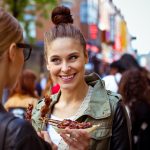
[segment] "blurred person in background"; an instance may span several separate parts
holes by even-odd
[[[69,8],[62,6],[57,6],[52,12],[51,18],[54,24],[54,27],[44,34],[44,38],[45,56],[47,64],[47,68],[50,74],[52,81],[59,84],[60,88],[59,92],[57,94],[51,95],[52,101],[50,107],[50,111],[46,114],[49,118],[57,120],[61,120],[68,119],[80,122],[90,122],[93,124],[99,125],[104,124],[98,128],[90,133],[87,132],[83,129],[66,129],[61,133],[57,133],[51,124],[43,126],[43,128],[48,130],[52,140],[58,147],[58,149],[65,150],[130,150],[130,130],[128,124],[128,118],[124,106],[120,100],[120,96],[121,95],[106,91],[103,81],[99,77],[98,75],[94,73],[86,76],[85,79],[85,66],[88,62],[88,56],[86,48],[86,42],[80,30],[73,25],[73,19]],[[36,130],[40,129],[43,124],[40,119],[41,115],[40,109],[41,110],[45,104],[44,99],[41,99],[33,111],[32,119],[32,123]]]
[[[137,60],[132,54],[126,53],[124,54],[123,54],[119,60],[119,62],[121,66],[122,71],[120,72],[123,72],[130,69],[135,68],[140,69],[141,68]]]
[[[104,61],[101,61],[100,65],[99,66],[99,73],[98,73],[100,76],[102,78],[108,75],[109,73],[109,68],[110,70],[109,65],[109,63]]]
[[[46,88],[47,80],[47,78],[45,74],[43,73],[41,73],[40,76],[40,84],[42,91]]]
[[[106,89],[111,91],[116,92],[118,91],[118,85],[120,81],[121,77],[121,73],[119,61],[115,61],[110,64],[110,68],[109,75],[107,75],[103,78],[101,79],[105,81],[105,85]]]
[[[133,150],[149,150],[150,148],[150,82],[149,73],[146,69],[142,68],[140,69],[131,69],[123,73],[119,86],[119,93],[122,95],[123,99],[124,102],[128,109],[132,124],[132,132]]]
[[[40,82],[41,78],[40,80],[40,76],[38,76],[36,82],[35,86],[38,96],[41,97],[42,95],[42,88]]]
[[[46,132],[41,132],[43,139],[38,136],[36,132],[31,125],[31,124],[23,119],[18,118],[13,116],[13,115],[6,111],[2,104],[2,99],[3,89],[6,88],[12,88],[18,78],[18,76],[20,73],[22,69],[24,62],[25,61],[30,57],[31,49],[30,45],[24,43],[23,40],[23,32],[21,27],[16,19],[8,13],[6,13],[1,7],[0,9],[0,71],[1,69],[0,78],[0,150],[31,150],[29,149],[38,150],[50,150],[51,148],[52,147],[48,144],[52,142],[51,141],[50,138]],[[27,55],[23,55],[25,50]],[[43,141],[46,140],[47,142]]]
[[[115,61],[110,64],[110,74],[102,78],[105,81],[105,85],[106,89],[114,92],[118,92],[118,85],[120,81],[123,71],[124,72],[130,69],[135,68],[140,69],[140,66],[138,62],[135,57],[130,54],[126,53],[124,54],[123,54],[119,60]]]
[[[5,107],[7,111],[11,112],[16,116],[20,117],[21,118],[25,118],[25,113],[27,108],[29,104],[33,104],[33,106],[35,106],[37,102],[38,97],[36,91],[35,92],[35,87],[36,75],[33,71],[29,69],[24,69],[21,74],[14,87],[10,90],[10,94],[8,99],[4,106]]]

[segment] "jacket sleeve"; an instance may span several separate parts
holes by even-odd
[[[22,119],[18,119],[18,118],[14,120],[9,124],[8,129],[9,132],[7,132],[7,144],[6,146],[10,148],[11,147],[12,147],[16,150],[51,150],[51,148],[50,144],[46,142],[41,138],[39,137],[34,129],[29,122],[26,121]]]
[[[33,135],[34,136],[27,136],[20,141],[16,147],[16,150],[31,150],[29,149],[36,150],[51,150],[51,148],[49,144],[42,139],[38,137]]]
[[[126,110],[123,104],[119,101],[117,105],[116,110],[114,116],[112,131],[112,135],[110,145],[110,150],[131,150],[131,136],[130,121],[127,114]]]

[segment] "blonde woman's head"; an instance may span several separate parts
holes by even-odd
[[[17,20],[12,16],[9,13],[5,12],[1,7],[0,9],[0,56],[2,56],[4,52],[8,50],[9,46],[13,43],[21,42],[23,39],[23,32],[21,27]]]
[[[18,49],[17,44],[23,41],[23,32],[21,27],[18,21],[10,14],[6,12],[1,8],[0,9],[0,67],[2,71],[3,69],[3,73],[1,73],[1,77],[0,79],[3,85],[3,87],[12,87],[16,81],[18,77],[18,74],[21,72],[24,62],[23,48],[19,48]]]

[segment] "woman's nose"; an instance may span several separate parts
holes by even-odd
[[[66,72],[70,71],[71,68],[68,63],[63,63],[62,66],[61,70],[64,72]]]

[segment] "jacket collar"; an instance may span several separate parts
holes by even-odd
[[[84,115],[88,115],[96,119],[100,119],[105,118],[109,116],[110,116],[111,113],[109,100],[108,97],[107,92],[104,87],[104,84],[103,84],[101,79],[99,79],[99,81],[98,79],[93,87],[94,88],[91,97],[89,104],[89,106],[85,112],[84,111]]]
[[[91,118],[100,119],[105,118],[111,115],[111,111],[110,107],[109,98],[107,94],[107,92],[105,88],[104,82],[100,79],[98,75],[94,73],[93,73],[87,76],[85,76],[85,81],[86,79],[87,84],[93,87],[93,93],[92,93],[88,108],[87,108],[83,114],[79,114],[81,115],[77,118],[79,118],[84,115],[87,115],[93,117]],[[56,94],[52,95],[52,99],[53,99],[52,105],[54,105],[58,100],[60,96],[61,92],[60,91]]]

